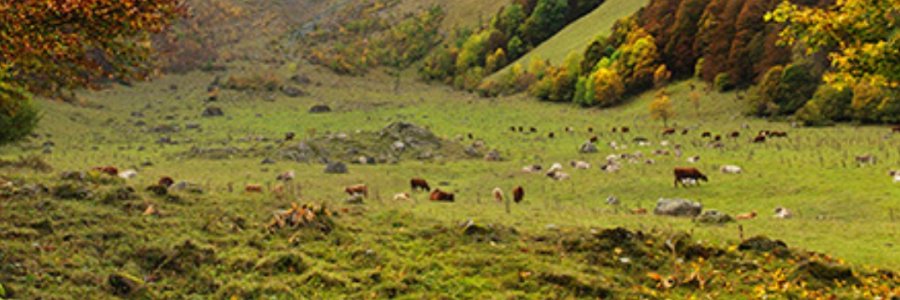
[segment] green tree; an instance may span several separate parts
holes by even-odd
[[[39,112],[29,94],[24,88],[16,86],[14,82],[6,79],[4,74],[0,73],[0,146],[14,142],[26,137],[36,126],[40,118]]]
[[[532,13],[522,26],[521,32],[523,36],[523,40],[530,45],[536,45],[550,37],[561,29],[566,25],[566,17],[568,8],[568,4],[567,0],[538,0]]]

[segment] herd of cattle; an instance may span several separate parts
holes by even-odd
[[[412,178],[409,183],[411,191],[395,194],[393,200],[411,200],[411,193],[422,192],[428,193],[428,199],[432,201],[453,202],[457,199],[454,193],[431,187],[424,178]],[[674,186],[686,187],[709,181],[709,177],[696,167],[675,167],[672,173],[674,177]],[[606,156],[606,163],[599,168],[606,172],[616,172],[622,168],[621,161],[650,164],[655,163],[653,159],[645,159],[640,152]],[[564,172],[562,163],[554,163],[545,171],[541,165],[529,165],[522,168],[522,172],[543,174],[551,179],[559,181],[569,179],[570,175]],[[114,166],[103,166],[92,169],[98,172],[127,179],[135,178],[138,173],[134,170],[120,171]],[[751,139],[751,143],[761,143],[772,138],[786,138],[788,134],[782,131],[763,130]],[[364,183],[345,187],[346,193],[355,198],[369,198],[369,189]],[[675,144],[672,151],[664,149],[653,151],[654,155],[662,156],[670,155],[673,151],[678,158],[683,154],[680,145]],[[519,203],[524,200],[525,193],[523,186],[517,186],[512,189],[512,202]],[[859,165],[876,164],[876,157],[868,154],[854,157]],[[718,170],[724,174],[742,174],[743,168],[733,165],[724,165]],[[710,132],[701,132],[701,138],[710,139],[710,145],[721,144],[722,135],[714,135]],[[591,164],[584,161],[572,160],[568,165],[577,170],[591,169]],[[280,182],[286,183],[294,179],[297,174],[293,171],[286,171],[275,178]],[[243,190],[248,193],[262,193],[266,190],[260,184],[247,184]],[[166,189],[174,185],[176,181],[166,176],[159,179],[156,186]],[[496,187],[490,193],[497,202],[504,202],[506,198],[502,188]],[[779,218],[789,218],[793,215],[789,210],[780,207],[775,210],[775,216]],[[537,128],[531,127],[526,131],[524,127],[509,127],[512,132],[529,133],[538,133]],[[900,183],[900,170],[888,171],[894,183]],[[676,135],[679,131],[673,128],[666,128],[661,132],[661,136]],[[756,212],[736,215],[736,219],[751,219],[756,217]],[[618,127],[610,130],[614,133],[628,133],[632,130],[628,127]],[[634,138],[635,142],[644,147],[650,144],[645,138]],[[700,160],[700,156],[690,156],[686,161],[694,163]],[[740,132],[736,131],[726,135],[730,138],[740,138]],[[597,143],[600,139],[595,134],[588,141],[592,144]],[[279,185],[273,190],[276,194],[283,191],[285,185]],[[647,213],[645,209],[637,208],[631,213],[640,214]],[[621,149],[615,142],[610,142],[609,146],[615,149]],[[683,129],[679,132],[684,135],[689,134],[690,129]],[[891,129],[895,133],[900,133],[900,126]],[[669,142],[661,141],[660,146],[669,146]],[[573,133],[574,129],[566,127],[565,132]],[[594,133],[594,128],[588,128],[588,133]],[[551,133],[547,137],[554,138],[555,134]]]

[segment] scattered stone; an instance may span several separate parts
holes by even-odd
[[[196,194],[203,194],[204,190],[201,186],[185,181],[179,181],[168,188],[169,191],[184,191]]]
[[[494,150],[489,151],[484,157],[484,160],[494,162],[503,160],[502,159],[502,158],[499,152],[500,151]]]
[[[331,162],[327,164],[327,165],[324,172],[328,174],[343,174],[348,173],[348,171],[347,167],[344,163],[340,162]]]
[[[587,142],[580,147],[579,150],[580,153],[596,153],[599,151],[597,147],[594,143]]]
[[[837,264],[817,261],[806,261],[798,265],[793,274],[795,277],[803,277],[807,282],[814,280],[820,284],[829,287],[833,287],[838,282],[851,285],[858,284],[859,280],[854,275],[852,270],[850,267]]]
[[[283,86],[281,89],[282,93],[289,97],[294,98],[298,97],[307,96],[308,94],[306,92],[295,87],[289,86]]]
[[[654,211],[654,214],[659,215],[682,217],[696,217],[702,212],[702,204],[682,199],[668,199],[660,198]]]
[[[192,123],[194,122],[185,124],[185,128],[190,130],[191,129],[200,129],[200,126],[202,126],[198,123]]]
[[[204,117],[219,117],[224,116],[224,113],[222,109],[218,107],[214,106],[209,106],[203,110],[202,115]]]
[[[136,112],[131,112],[131,117],[138,118],[143,118],[144,116],[144,114],[143,113],[139,111],[134,111]]]
[[[470,157],[482,157],[482,155],[474,146],[470,146],[465,148],[465,154]]]
[[[610,195],[606,200],[606,204],[615,206],[620,205],[620,201],[617,197]]]
[[[312,106],[309,110],[309,113],[328,113],[332,111],[332,109],[327,105],[321,104],[320,104]]]
[[[158,126],[151,128],[150,131],[156,133],[165,133],[163,134],[171,133],[175,133],[180,131],[180,129],[178,126],[168,125],[158,125]]]
[[[395,141],[391,146],[394,151],[398,152],[402,152],[406,148],[406,144],[402,141]]]
[[[276,162],[275,160],[267,157],[263,160],[262,160],[261,164],[266,165],[271,164],[275,164]]]
[[[291,81],[298,84],[305,85],[310,84],[311,82],[310,78],[305,75],[300,74],[290,77],[290,81]]]
[[[694,221],[699,223],[712,224],[723,224],[734,221],[734,218],[727,214],[721,212],[717,210],[706,210],[700,215],[695,218]]]

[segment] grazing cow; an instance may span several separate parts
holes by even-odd
[[[245,187],[245,192],[250,193],[262,193],[263,191],[263,186],[258,184],[247,184]]]
[[[647,213],[647,209],[643,208],[636,208],[631,210],[631,213],[635,215],[646,215]]]
[[[468,133],[467,136],[469,140],[473,140],[474,138],[473,134],[472,133]]]
[[[662,149],[658,149],[653,152],[654,155],[662,156],[666,156],[671,155],[670,151],[668,150]]]
[[[523,126],[519,126],[517,129],[519,130],[517,131],[521,133],[525,131],[524,130]]]
[[[600,139],[596,136],[592,136],[589,141],[591,143],[596,144],[599,140]]]
[[[707,131],[701,134],[701,138],[708,138],[712,137],[712,133]]]
[[[295,177],[295,171],[291,170],[280,174],[275,178],[279,181],[290,181],[294,179]]]
[[[569,133],[573,133],[574,131],[574,129],[572,127],[568,126],[566,127],[565,128],[565,132]]]
[[[616,133],[618,132],[618,128],[616,127],[612,127],[611,131],[612,133]]]
[[[530,132],[533,133],[537,133],[537,129],[534,127],[530,127]]]
[[[555,137],[555,133],[554,132],[550,132],[549,134],[548,132],[548,137],[549,139],[553,139]]]
[[[131,169],[120,172],[118,175],[118,177],[125,179],[132,179],[136,177],[137,177],[138,174],[137,171]]]
[[[516,128],[515,126],[511,126],[510,129],[511,132],[516,132]]]
[[[874,164],[876,163],[876,159],[873,155],[869,154],[861,156],[856,156],[855,159],[856,161],[860,166],[868,164]]]
[[[620,170],[621,166],[617,163],[613,161],[601,166],[601,170],[602,170],[608,173],[614,173]]]
[[[287,132],[285,135],[285,141],[290,141],[294,140],[294,139],[296,135],[294,132]]]
[[[502,203],[504,199],[504,195],[502,189],[499,187],[495,187],[492,191],[492,195],[495,201],[499,203]]]
[[[364,184],[359,184],[355,185],[349,186],[345,188],[345,192],[351,196],[360,195],[364,197],[368,197],[368,189],[366,185]]]
[[[676,188],[680,182],[685,188],[687,186],[685,182],[687,180],[691,181],[699,186],[699,181],[703,181],[708,182],[708,177],[700,172],[698,169],[690,167],[676,167],[674,170],[674,178],[675,176],[674,185]]]
[[[406,192],[402,192],[404,193],[398,193],[393,196],[393,200],[396,201],[406,201],[410,200],[410,194]]]
[[[571,161],[570,164],[573,168],[578,169],[587,170],[585,169],[590,169],[591,165],[590,163],[583,161]]]
[[[732,165],[725,165],[720,168],[721,172],[725,174],[741,174],[742,172],[742,168],[738,166]]]
[[[647,159],[646,161],[645,159],[645,164],[650,165],[652,165],[656,163],[657,162],[653,159]]]
[[[548,173],[554,173],[562,170],[563,168],[562,164],[558,163],[553,163],[548,171]]]
[[[436,189],[430,193],[430,200],[433,201],[454,202],[455,198],[454,194],[445,192],[439,189]]]
[[[621,132],[624,133],[628,133],[630,132],[630,128],[628,127],[621,127]]]
[[[162,177],[158,180],[158,185],[163,187],[168,188],[172,186],[175,182],[173,178],[166,176]]]
[[[759,135],[755,137],[754,138],[752,141],[754,143],[765,143],[766,141],[766,136],[764,135]]]
[[[119,171],[116,167],[110,166],[103,166],[101,167],[94,167],[92,170],[105,174],[112,176],[118,176]]]
[[[757,212],[753,211],[753,212],[739,214],[735,216],[735,219],[740,220],[749,220],[753,219],[757,217]]]
[[[410,180],[411,190],[414,192],[420,189],[426,192],[431,190],[429,185],[425,179],[419,178],[414,178]]]
[[[676,129],[674,128],[667,128],[663,130],[662,135],[666,136],[667,135],[674,135],[676,133]]]
[[[689,129],[683,129],[681,133],[682,135],[686,135],[689,134]]]
[[[551,172],[546,175],[554,180],[559,181],[561,181],[566,180],[570,178],[570,175],[566,173],[559,171],[554,171],[556,172]]]
[[[542,166],[538,165],[529,165],[531,166],[526,166],[522,168],[522,171],[526,173],[536,173],[541,171],[542,170]]]
[[[520,203],[524,198],[524,191],[523,187],[519,186],[518,186],[512,190],[513,195],[513,199],[515,203]]]
[[[729,133],[729,137],[734,138],[739,138],[740,136],[740,132],[736,131]]]
[[[893,170],[895,171],[890,171],[889,174],[893,179],[893,183],[900,183],[900,171],[899,171]]]
[[[593,127],[588,127],[588,133],[593,133],[594,131]],[[899,126],[898,128],[900,128]]]
[[[767,130],[761,130],[758,132],[758,136],[766,136],[770,135],[771,131]]]
[[[715,135],[714,137],[714,141],[718,142],[722,140],[722,136],[720,135]]]
[[[781,207],[777,207],[775,210],[775,214],[774,217],[780,219],[789,219],[793,217],[793,215],[791,211],[785,208]]]
[[[687,161],[691,163],[695,163],[699,162],[700,158],[700,157],[698,154],[697,156],[693,156],[688,158]]]

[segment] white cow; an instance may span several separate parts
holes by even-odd
[[[720,168],[721,172],[725,174],[741,174],[742,172],[742,168],[738,166],[732,165],[725,165]]]
[[[773,217],[780,219],[789,219],[793,217],[793,215],[791,211],[785,208],[781,207],[777,207],[775,210],[775,216]]]
[[[132,179],[136,177],[137,177],[138,174],[137,171],[133,170],[134,169],[130,169],[118,173],[118,177],[125,179]]]
[[[583,161],[571,161],[570,164],[573,168],[578,169],[586,170],[591,168],[591,164],[587,162]]]
[[[893,183],[900,183],[900,170],[893,170],[895,171],[890,171],[890,175],[893,179]]]

